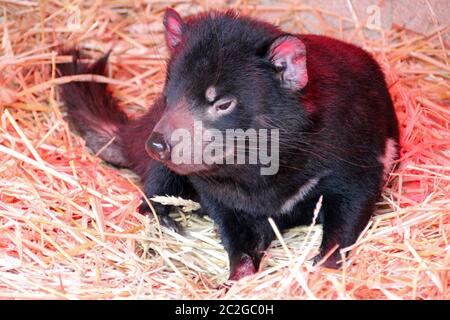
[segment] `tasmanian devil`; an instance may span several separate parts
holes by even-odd
[[[164,16],[165,36],[170,55],[167,64],[167,74],[163,92],[146,114],[137,119],[130,119],[120,108],[105,84],[94,82],[73,82],[62,85],[61,96],[67,107],[69,118],[94,152],[103,149],[99,156],[113,164],[130,168],[142,177],[146,196],[171,195],[191,198],[201,202],[202,211],[210,216],[217,225],[230,262],[230,280],[257,272],[262,255],[275,236],[267,218],[272,218],[281,230],[310,222],[318,199],[324,196],[318,217],[323,226],[323,237],[317,261],[329,256],[323,265],[338,268],[341,258],[338,249],[329,254],[334,247],[344,248],[354,243],[371,216],[385,179],[398,155],[398,123],[381,68],[370,55],[360,48],[328,37],[287,33],[275,26],[249,17],[243,17],[232,11],[203,13],[183,19],[172,9],[167,9]],[[60,75],[83,74],[104,74],[108,55],[88,66],[80,62],[77,51],[73,51],[73,63],[59,64]],[[248,159],[264,148],[270,149],[270,156],[278,155],[275,171],[262,161],[236,163],[237,154],[242,151]],[[176,224],[168,215],[170,208],[154,204],[162,224],[176,228]],[[224,147],[222,156],[216,147],[210,162],[189,151],[200,147],[200,152],[211,146]],[[195,137],[199,127],[201,134],[210,130],[217,135],[206,145],[204,134],[201,142],[183,139],[183,133]],[[217,133],[234,132],[245,132],[245,144],[234,145],[237,136],[219,141]],[[259,133],[267,129],[266,144],[260,136],[250,136],[253,131]],[[139,211],[150,212],[144,201]]]

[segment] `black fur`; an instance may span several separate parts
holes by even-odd
[[[353,244],[373,213],[383,182],[383,167],[378,158],[384,155],[387,138],[398,143],[399,135],[397,121],[382,71],[370,55],[356,46],[322,36],[308,35],[294,35],[305,45],[308,81],[305,87],[293,91],[282,86],[275,67],[269,57],[270,46],[277,39],[286,34],[274,26],[230,12],[224,13],[213,12],[178,21],[181,25],[167,31],[177,30],[183,33],[169,37],[171,53],[168,63],[167,78],[162,97],[148,115],[132,124],[125,121],[112,103],[115,124],[125,129],[117,131],[121,153],[143,177],[148,195],[159,194],[179,194],[198,196],[204,212],[208,213],[219,227],[222,240],[230,259],[231,278],[235,279],[255,271],[247,265],[250,256],[254,269],[258,268],[262,255],[275,236],[266,218],[272,217],[281,229],[311,222],[312,214],[319,197],[323,195],[323,204],[319,214],[324,230],[320,258],[336,245],[342,248]],[[155,127],[169,133],[174,129],[156,124],[162,116],[178,117],[174,107],[183,99],[189,102],[184,111],[190,116],[177,121],[188,128],[193,118],[201,120],[209,127],[224,130],[228,128],[280,128],[280,170],[274,176],[260,176],[258,165],[222,165],[191,172],[186,176],[176,175],[174,171],[185,174],[171,163],[165,163],[171,170],[146,157],[144,143]],[[209,120],[204,111],[211,105],[205,99],[205,90],[212,85],[216,87],[219,95],[237,97],[238,105],[233,112],[215,121]],[[110,117],[96,111],[98,100],[84,101],[91,106],[68,116],[80,126],[91,128],[90,122],[82,117],[94,118],[98,121],[111,121]],[[282,205],[312,178],[318,179],[317,183],[289,212],[279,213]],[[87,88],[99,85],[74,83],[63,87],[63,91],[77,91],[80,96]],[[336,250],[324,265],[337,268],[340,256]],[[77,107],[72,103],[70,93],[62,95],[71,110]],[[135,150],[131,153],[123,144],[132,140]],[[178,22],[175,14],[171,11],[170,21]],[[108,95],[105,90],[99,95]]]

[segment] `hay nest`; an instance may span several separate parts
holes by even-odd
[[[110,83],[121,103],[132,114],[142,113],[162,89],[166,54],[162,32],[163,2],[127,1],[36,1],[2,0],[0,22],[1,43],[0,74],[0,298],[52,298],[75,299],[144,298],[187,298],[192,299],[223,298],[292,299],[315,298],[448,299],[450,290],[448,277],[450,268],[450,129],[448,48],[443,39],[450,26],[438,26],[430,34],[415,34],[399,26],[389,30],[373,30],[379,37],[368,36],[364,21],[342,18],[333,13],[291,3],[255,6],[255,1],[238,1],[234,4],[241,12],[263,18],[281,25],[287,30],[322,33],[356,43],[373,53],[384,69],[401,125],[402,152],[400,165],[391,175],[377,207],[377,213],[351,250],[342,270],[329,270],[311,266],[308,259],[315,254],[320,236],[320,226],[293,228],[272,244],[258,274],[235,283],[229,290],[216,288],[227,276],[227,258],[211,220],[180,211],[174,216],[184,226],[185,234],[176,234],[162,228],[154,220],[137,214],[141,191],[135,176],[128,171],[108,167],[86,149],[84,141],[69,130],[57,97],[57,84],[74,80],[68,77],[55,79],[55,64],[69,59],[56,53],[60,45],[76,45],[98,56],[111,48],[110,78],[99,78],[94,80]],[[213,7],[225,8],[225,1],[191,4],[186,1],[170,1],[184,15]],[[181,204],[187,213],[193,206],[178,199],[161,199]]]

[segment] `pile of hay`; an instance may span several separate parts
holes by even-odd
[[[94,80],[110,83],[118,98],[129,113],[138,114],[144,111],[162,88],[166,53],[162,32],[162,18],[165,2],[127,1],[39,1],[0,0],[0,34],[1,38],[0,77],[0,298],[26,298],[100,299],[119,298],[245,298],[294,299],[313,298],[450,299],[449,273],[450,269],[450,128],[448,48],[443,39],[450,26],[438,26],[429,34],[415,34],[400,27],[390,30],[374,30],[379,37],[368,37],[363,22],[342,18],[332,13],[288,3],[256,6],[254,1],[239,1],[235,5],[240,11],[283,25],[286,30],[327,34],[359,44],[374,54],[384,69],[401,126],[402,162],[390,177],[374,218],[351,250],[342,270],[331,270],[312,267],[308,259],[315,254],[320,238],[320,226],[296,228],[284,234],[283,240],[274,241],[262,263],[262,273],[239,281],[228,290],[216,288],[227,278],[227,258],[211,220],[180,211],[176,217],[184,227],[185,234],[175,234],[158,226],[156,222],[137,213],[141,192],[135,176],[128,171],[108,167],[86,149],[84,141],[69,131],[57,94],[57,84],[72,81],[75,77],[55,79],[55,64],[68,59],[57,54],[60,45],[77,45],[98,56],[111,48],[110,78],[99,77]],[[186,1],[170,1],[184,15],[213,7],[224,8],[222,1],[191,5]],[[312,19],[302,19],[302,14],[312,14]]]

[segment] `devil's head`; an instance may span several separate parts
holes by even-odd
[[[303,112],[299,106],[299,95],[308,82],[306,66],[306,49],[304,43],[295,36],[284,33],[273,25],[245,17],[239,17],[236,13],[229,11],[224,13],[214,12],[193,16],[184,21],[176,11],[167,8],[164,18],[165,35],[170,54],[164,91],[165,111],[147,142],[146,148],[150,156],[165,163],[172,170],[180,174],[189,174],[201,171],[210,171],[221,166],[220,160],[230,156],[230,149],[234,156],[239,148],[229,149],[225,148],[223,154],[212,152],[214,158],[218,161],[213,164],[199,157],[198,152],[202,153],[206,146],[205,141],[216,133],[223,133],[223,141],[215,137],[209,140],[213,142],[209,147],[225,144],[225,132],[230,129],[243,131],[265,129],[290,128],[297,131],[304,121]],[[193,140],[189,141],[182,134],[188,134]],[[246,144],[247,154],[252,152]],[[181,163],[176,157],[185,159]],[[205,134],[209,129],[213,134]],[[195,137],[203,137],[200,142]]]

